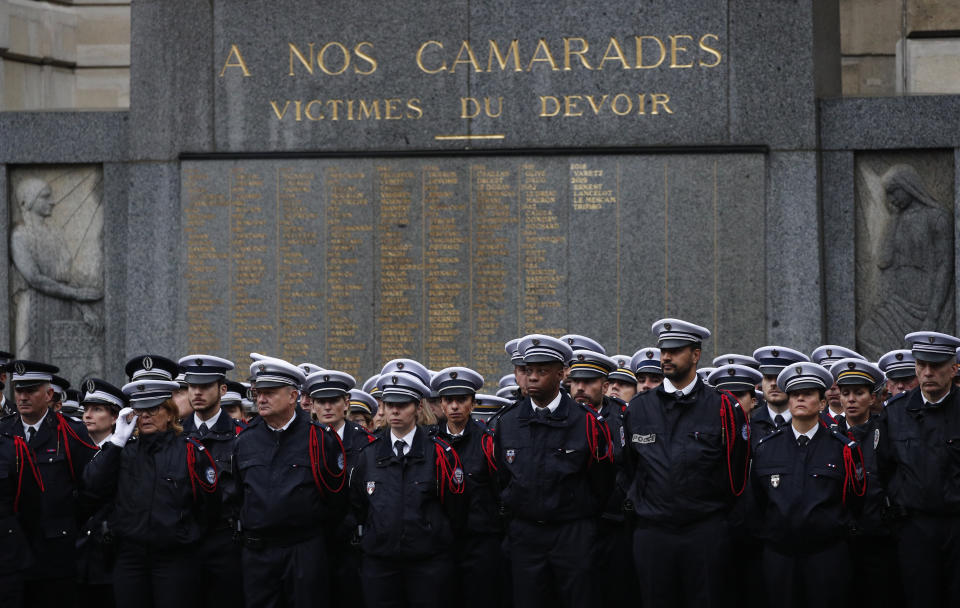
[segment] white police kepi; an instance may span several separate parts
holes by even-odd
[[[934,363],[941,363],[955,358],[957,351],[960,346],[960,339],[951,335],[929,331],[921,331],[908,334],[904,338],[910,345],[912,354],[916,360]]]
[[[613,359],[599,352],[585,349],[579,349],[574,351],[569,362],[568,378],[574,378],[587,379],[601,377],[607,377],[609,373],[616,369],[616,364]]]
[[[612,357],[616,367],[607,377],[611,380],[617,380],[633,384],[637,384],[637,379],[631,368],[631,357],[620,354]]]
[[[521,338],[518,347],[523,357],[524,364],[558,362],[566,365],[572,357],[573,351],[566,342],[550,336],[539,334],[531,334]]]
[[[560,339],[568,344],[572,350],[587,350],[599,353],[605,355],[606,351],[600,343],[593,339],[586,336],[573,334],[569,334],[561,337]]]
[[[385,403],[404,403],[414,401],[418,402],[430,394],[430,389],[420,379],[416,374],[399,371],[388,374],[382,374],[378,381],[378,386],[381,400]]]
[[[519,350],[520,338],[515,338],[505,343],[505,352],[510,357],[512,365],[519,366],[524,365],[523,357]]]
[[[834,363],[842,359],[851,358],[866,360],[866,358],[857,352],[845,347],[834,345],[823,345],[814,350],[810,357],[812,361],[821,365],[829,370]]]
[[[878,362],[878,366],[884,373],[887,379],[910,378],[916,376],[915,358],[910,350],[903,349],[899,349],[888,352],[881,357]]]
[[[311,398],[320,399],[339,397],[348,395],[350,390],[355,388],[356,384],[355,380],[351,375],[344,372],[333,370],[320,370],[307,376],[304,385],[304,390]]]
[[[793,349],[774,345],[761,347],[754,351],[753,356],[759,363],[759,369],[763,375],[774,376],[778,375],[785,367],[794,363],[805,362],[809,362],[809,357],[803,353]]]
[[[839,360],[833,363],[829,369],[837,386],[852,385],[868,385],[873,393],[881,389],[885,379],[884,374],[877,365],[865,360],[851,357]]]
[[[179,383],[172,381],[149,379],[142,379],[124,385],[121,390],[128,398],[130,407],[134,409],[149,409],[160,405],[172,397],[174,391],[179,390]]]
[[[243,398],[246,393],[246,387],[242,384],[238,382],[228,380],[226,383],[226,391],[222,396],[220,401],[221,405],[242,405]]]
[[[377,387],[377,382],[379,378],[379,374],[375,374],[367,379],[363,384],[361,388],[362,391],[375,397],[375,399],[379,392],[379,390]]]
[[[754,369],[759,369],[759,362],[751,356],[730,353],[718,356],[713,359],[712,365],[717,368],[728,365],[740,365],[750,367]]]
[[[474,413],[485,413],[491,415],[503,407],[512,404],[512,400],[495,396],[477,393],[476,396],[477,405],[475,406]]]
[[[234,363],[223,358],[201,354],[182,357],[178,362],[183,370],[185,381],[189,384],[201,385],[208,384],[225,379],[227,372],[235,368]]]
[[[659,348],[653,347],[645,347],[636,351],[631,359],[631,367],[636,375],[641,373],[663,375],[660,359],[661,352]]]
[[[514,374],[509,374],[502,376],[498,382],[498,388],[502,388],[506,386],[512,386],[517,384],[516,375]]]
[[[358,389],[351,389],[349,392],[349,410],[352,412],[359,412],[367,414],[372,417],[376,415],[378,408],[376,399],[371,395],[365,391]]]
[[[482,388],[484,381],[482,375],[471,369],[464,367],[449,367],[437,372],[431,382],[431,390],[440,396],[451,395],[473,395]]]
[[[165,357],[158,355],[145,354],[132,357],[125,365],[125,372],[130,382],[143,378],[147,379],[174,380],[180,372],[180,366],[175,362]]]
[[[306,363],[300,363],[299,366],[306,376],[308,377],[312,374],[319,371],[323,371],[325,368],[319,366],[312,363],[304,362]]]
[[[271,357],[262,357],[251,364],[249,369],[253,382],[253,387],[257,389],[290,386],[299,390],[305,381],[306,377],[300,368],[284,360]]]
[[[659,349],[670,348],[678,348],[686,346],[700,344],[711,335],[710,331],[704,327],[678,319],[666,318],[654,322],[651,327],[651,331],[658,336],[658,344]]]
[[[716,388],[733,392],[752,391],[756,390],[756,385],[762,381],[762,375],[758,370],[746,365],[736,364],[727,364],[716,368],[707,378],[707,383]]]
[[[697,369],[696,372],[700,379],[706,384],[710,385],[710,382],[708,380],[709,377],[717,368],[710,366]]]
[[[834,379],[830,371],[820,365],[810,362],[802,362],[789,365],[780,372],[777,378],[778,388],[785,393],[811,388],[825,390],[833,385]]]
[[[511,402],[515,401],[517,397],[517,392],[519,389],[519,385],[513,385],[500,388],[496,393],[497,397],[509,400]]]
[[[417,377],[423,385],[429,385],[431,377],[430,370],[416,360],[410,359],[395,359],[388,362],[381,370],[380,376],[382,376],[399,372],[413,375]],[[380,385],[378,380],[378,387]]]
[[[50,383],[50,385],[58,396],[61,401],[65,398],[67,389],[70,387],[70,382],[66,379],[54,374]]]
[[[108,407],[116,413],[122,408],[126,407],[128,399],[122,389],[117,387],[110,383],[98,378],[90,378],[85,381],[82,387],[83,392],[80,400],[80,404],[86,407],[94,405],[103,405]]]
[[[15,360],[8,364],[7,369],[11,371],[11,381],[15,389],[18,388],[27,388],[46,383],[52,382],[54,374],[58,373],[60,369],[56,366],[40,362],[20,359]]]

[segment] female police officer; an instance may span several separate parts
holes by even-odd
[[[85,470],[84,478],[89,492],[100,498],[113,497],[114,509],[110,526],[117,543],[114,584],[117,607],[175,606],[181,608],[194,605],[193,557],[196,544],[205,526],[206,512],[217,506],[217,473],[214,462],[201,444],[184,436],[178,421],[178,409],[171,395],[179,388],[176,382],[150,379],[132,382],[121,388],[131,404],[119,414],[116,430]],[[136,425],[139,437],[130,440]]]

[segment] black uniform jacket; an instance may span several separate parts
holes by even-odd
[[[198,540],[208,524],[211,512],[216,512],[220,498],[216,487],[217,471],[204,449],[183,435],[167,430],[131,438],[122,449],[107,441],[88,466],[84,475],[88,493],[95,499],[104,500],[112,497],[114,507],[108,525],[115,538],[154,548],[168,548],[193,544]]]
[[[494,476],[496,472],[492,449],[493,445],[493,434],[480,422],[469,420],[462,435],[450,436],[446,424],[439,425],[438,437],[445,441],[455,449],[461,460],[465,478],[465,494],[468,504],[465,528],[457,532],[467,535],[490,534],[501,534],[502,528],[498,498]],[[489,454],[484,452],[489,449]]]
[[[437,474],[438,444],[422,427],[417,427],[411,447],[401,461],[390,442],[391,435],[389,431],[361,451],[356,466],[351,473],[350,486],[351,505],[355,520],[360,525],[360,547],[364,554],[373,556],[417,559],[434,556],[449,549],[454,541],[453,529],[460,526],[464,511],[464,497],[456,493],[449,483],[442,483]],[[455,462],[455,451],[447,445],[441,445],[440,449],[449,466]],[[463,488],[463,468],[453,476],[459,477],[458,487]]]
[[[605,455],[612,456],[612,446],[603,439],[604,433],[599,433],[595,446],[588,438],[588,429],[595,423],[598,428],[610,429],[589,406],[581,405],[564,392],[556,410],[542,419],[535,416],[530,397],[525,398],[504,412],[500,418],[494,440],[501,504],[507,516],[532,521],[560,522],[600,516],[614,487],[616,471],[612,457],[598,458]]]
[[[33,439],[28,444],[43,483],[42,493],[31,475],[25,473],[20,504],[20,518],[23,529],[28,538],[38,564],[60,564],[56,570],[45,570],[53,578],[59,578],[64,571],[73,572],[75,556],[75,543],[80,517],[78,498],[80,494],[84,469],[97,450],[84,425],[51,410],[47,413]],[[0,433],[24,437],[24,430],[19,413],[0,420]]]
[[[184,434],[201,442],[215,461],[219,474],[218,483],[222,501],[220,513],[212,515],[216,518],[212,524],[216,525],[224,520],[234,520],[239,516],[240,496],[233,470],[232,461],[238,426],[237,421],[232,418],[222,409],[215,424],[206,433],[201,435],[195,424],[194,415],[186,416],[182,422]]]
[[[721,420],[721,393],[697,380],[693,390],[679,399],[661,386],[633,397],[624,415],[627,466],[632,478],[626,498],[633,505],[638,525],[651,523],[663,526],[680,526],[698,521],[725,511],[731,506],[736,492],[742,492],[746,479],[748,448],[745,416],[736,399],[728,394],[728,408],[732,413],[731,429],[724,430]],[[728,467],[727,441],[733,441],[729,455]]]
[[[312,534],[327,533],[342,519],[346,509],[346,458],[340,438],[326,426],[311,420],[309,414],[297,407],[292,423],[285,431],[273,431],[261,417],[255,420],[237,436],[233,461],[237,482],[242,498],[240,517],[243,530],[256,532],[266,537],[275,536],[308,538]],[[316,437],[315,462],[311,458],[311,436]]]
[[[33,563],[32,554],[28,543],[15,512],[18,479],[22,467],[24,479],[32,476],[30,465],[19,458],[14,445],[14,437],[8,434],[0,434],[0,572],[10,573],[29,568]]]
[[[816,552],[846,538],[854,521],[854,516],[859,507],[859,499],[850,488],[844,504],[844,486],[847,481],[843,451],[849,440],[843,433],[818,424],[816,433],[805,447],[799,447],[791,426],[785,425],[759,442],[754,457],[751,478],[753,494],[757,504],[761,537],[780,551],[789,554]]]
[[[953,388],[944,401],[936,405],[925,405],[920,387],[890,398],[878,423],[879,432],[877,454],[880,477],[892,501],[908,513],[919,513],[931,515],[960,515],[960,402],[958,389]]]

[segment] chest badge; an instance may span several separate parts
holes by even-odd
[[[344,466],[344,456],[343,454],[339,454],[337,460],[338,469],[343,470]]]
[[[212,484],[216,481],[216,473],[213,467],[208,467],[205,472],[205,475],[207,483]]]
[[[453,475],[454,482],[459,485],[463,483],[464,475],[462,468],[456,468]]]
[[[780,484],[780,475],[778,474],[773,474],[775,475],[771,475],[770,479],[771,487],[776,488],[778,488]]]
[[[619,432],[620,438],[620,443],[621,447],[625,447],[625,431],[623,426],[620,426]]]
[[[369,496],[373,494],[375,490],[376,482],[374,481],[368,481],[366,485],[366,490]]]
[[[656,434],[633,434],[632,439],[633,443],[640,444],[650,444],[655,443],[656,439]]]
[[[505,453],[506,462],[511,465],[515,461],[516,453],[515,449],[507,449]]]
[[[873,443],[873,447],[875,450],[878,446],[880,438],[880,430],[881,429],[877,428],[874,430]]]

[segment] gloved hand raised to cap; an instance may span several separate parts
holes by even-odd
[[[138,416],[134,415],[134,408],[126,407],[120,411],[117,419],[115,432],[108,438],[108,441],[122,448],[129,439],[136,427]]]

